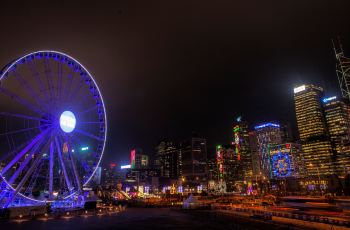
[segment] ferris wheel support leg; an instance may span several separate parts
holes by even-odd
[[[71,162],[73,170],[75,176],[76,182],[78,186],[78,190],[81,191],[81,184],[80,182],[78,173],[76,167],[74,160],[71,153],[70,154]]]
[[[16,196],[23,186],[24,184],[32,173],[37,166],[41,159],[43,153],[41,153],[37,158],[25,175],[20,182],[16,188],[16,189],[12,194],[7,201],[5,205],[5,208],[9,206],[13,200],[15,196]]]
[[[50,128],[48,128],[43,132],[35,137],[30,144],[27,145],[12,161],[8,164],[5,167],[1,172],[2,176],[9,169],[27,152],[45,135],[49,132]]]
[[[69,190],[72,190],[72,187],[70,182],[68,176],[65,165],[64,164],[60,147],[57,137],[55,139],[56,147],[57,149],[60,162],[64,175],[67,186]]]
[[[8,182],[11,186],[13,184],[20,173],[22,172],[25,167],[29,162],[32,158],[34,154],[38,149],[40,145],[42,142],[42,140],[38,142],[36,146],[33,147],[29,154],[20,166],[16,171],[11,177]]]
[[[53,152],[54,148],[54,144],[52,141],[50,144],[50,156],[49,173],[49,198],[52,199],[53,193],[53,172],[54,156]]]

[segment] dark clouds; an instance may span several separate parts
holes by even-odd
[[[181,139],[196,131],[208,138],[210,144],[228,141],[234,116],[241,114],[253,124],[260,121],[282,119],[294,122],[292,91],[294,85],[306,82],[320,84],[331,94],[338,94],[334,56],[330,39],[340,35],[348,51],[350,46],[350,25],[349,3],[345,1],[203,1],[96,1],[95,4],[69,1],[12,3],[2,6],[0,17],[1,29],[0,46],[1,44],[0,64],[4,65],[14,58],[31,51],[43,49],[52,49],[68,53],[82,62],[94,75],[102,91],[107,106],[110,131],[105,161],[127,159],[131,147],[141,147],[151,152],[155,143],[163,136],[169,136]]]

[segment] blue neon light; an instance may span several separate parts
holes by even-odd
[[[270,123],[266,123],[258,126],[255,126],[256,131],[258,129],[259,129],[267,127],[278,127],[279,129],[280,125],[278,124]]]
[[[90,148],[88,147],[82,147],[81,150],[84,151],[88,150]]]
[[[329,102],[327,101],[331,101],[334,100],[338,97],[334,96],[333,97],[325,98],[323,100],[324,103]]]

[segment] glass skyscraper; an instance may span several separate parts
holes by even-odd
[[[305,165],[306,166],[308,175],[329,175],[335,173],[334,162],[334,158],[328,133],[324,114],[322,105],[322,101],[324,93],[322,88],[311,84],[307,84],[294,88],[294,96],[296,115],[297,124],[304,157]]]
[[[343,98],[339,99],[335,96],[323,99],[323,104],[325,115],[327,125],[333,150],[336,154],[335,165],[336,172],[340,175],[345,175],[349,171],[350,167],[350,125],[350,108],[349,101]]]

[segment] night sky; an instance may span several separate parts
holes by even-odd
[[[2,3],[0,17],[1,30],[0,43],[0,65],[3,66],[12,60],[31,51],[49,49],[64,52],[78,59],[94,76],[104,96],[109,124],[109,131],[104,162],[128,163],[129,152],[132,147],[139,147],[152,154],[156,143],[164,136],[178,140],[189,137],[194,130],[208,139],[210,153],[214,151],[214,144],[228,142],[234,118],[239,114],[252,125],[269,120],[285,120],[295,125],[293,97],[293,86],[304,83],[314,83],[324,87],[328,96],[339,95],[331,39],[340,36],[346,51],[350,57],[350,1],[260,1],[189,1],[116,1],[99,1],[95,4],[67,1],[28,1],[24,3]]]

